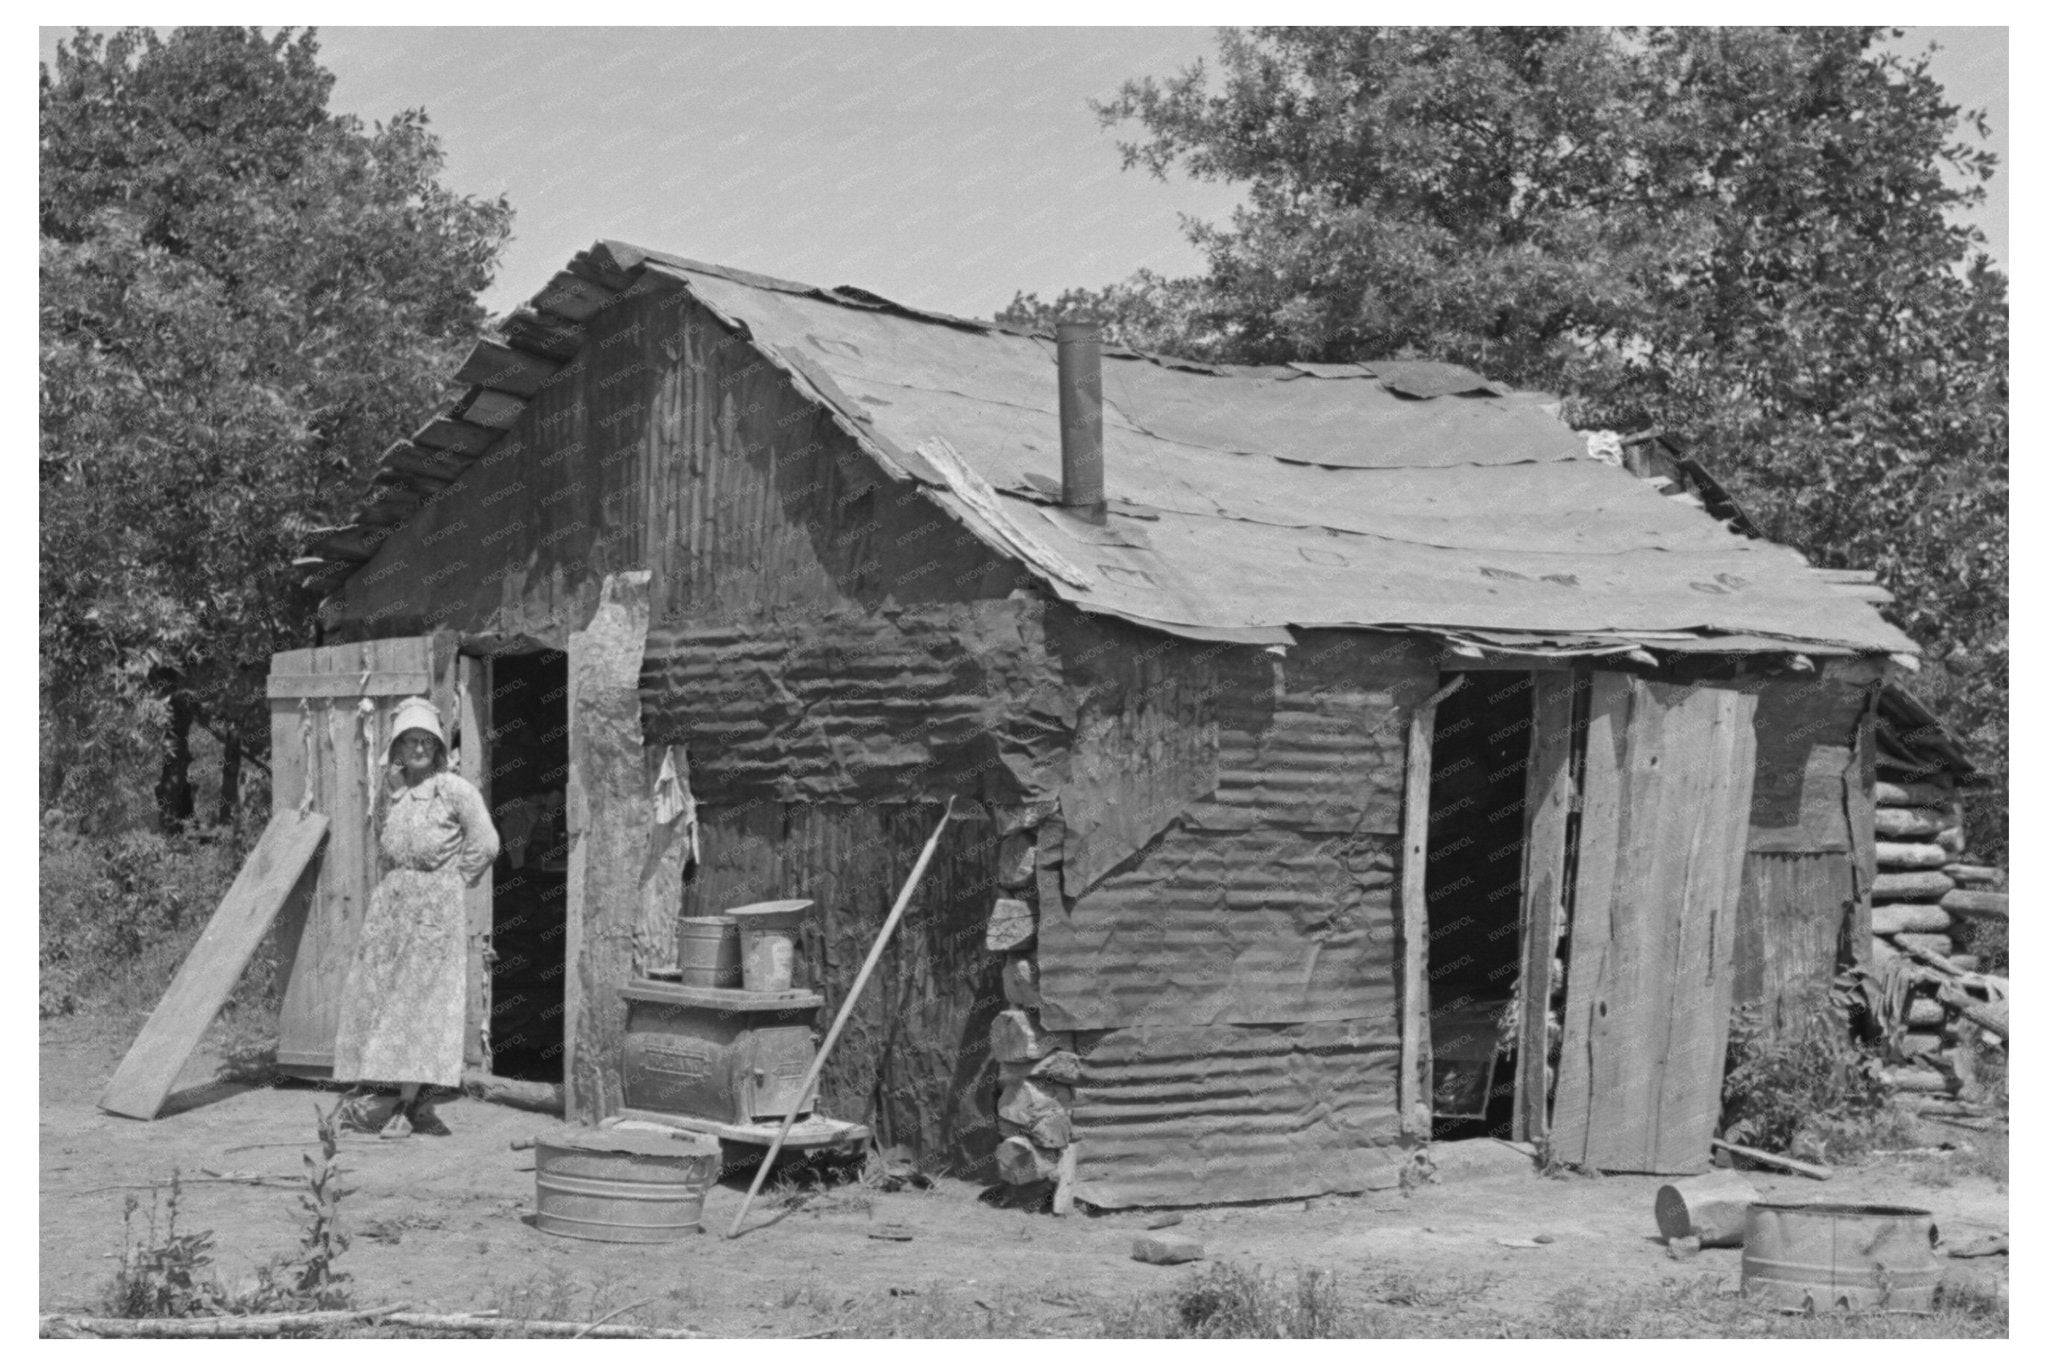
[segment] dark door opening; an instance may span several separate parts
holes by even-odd
[[[514,1079],[561,1081],[563,1073],[566,952],[567,839],[565,809],[568,770],[566,654],[553,651],[492,659],[489,757],[490,799],[502,846],[493,874],[488,1065],[493,1074]]]
[[[1425,893],[1429,933],[1428,968],[1433,1136],[1437,1140],[1511,1133],[1513,1116],[1517,983],[1520,971],[1525,785],[1533,719],[1533,677],[1521,672],[1470,672],[1445,676],[1463,683],[1437,706],[1432,749]]]

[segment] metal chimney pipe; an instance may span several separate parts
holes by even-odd
[[[1101,355],[1100,325],[1092,320],[1059,321],[1056,328],[1062,465],[1061,506],[1097,525],[1106,523],[1106,502],[1104,490]]]

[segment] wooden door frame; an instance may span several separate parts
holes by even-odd
[[[1519,914],[1522,951],[1517,983],[1522,1003],[1517,1023],[1517,1064],[1513,1134],[1517,1140],[1540,1141],[1548,1132],[1548,1007],[1557,941],[1567,922],[1568,887],[1564,884],[1569,814],[1575,810],[1573,744],[1583,744],[1583,728],[1574,729],[1573,706],[1584,677],[1583,668],[1546,656],[1505,656],[1479,661],[1445,657],[1440,672],[1527,674],[1532,684],[1532,723],[1525,779],[1523,860]],[[1429,933],[1426,894],[1429,813],[1436,709],[1464,681],[1459,678],[1435,691],[1410,717],[1403,821],[1401,1051],[1398,1093],[1404,1135],[1428,1141],[1434,1121],[1432,1057],[1429,1015]]]
[[[452,663],[451,714],[454,719],[456,772],[478,789],[487,812],[491,810],[489,737],[491,733],[492,660],[489,655],[460,650]],[[489,1035],[491,1011],[490,953],[494,928],[494,889],[495,867],[487,867],[477,885],[464,889],[467,929],[464,1046],[464,1066],[490,1075]]]

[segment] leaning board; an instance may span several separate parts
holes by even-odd
[[[159,1112],[178,1074],[226,1000],[268,928],[313,861],[329,825],[326,816],[289,810],[276,814],[97,1103],[108,1113],[149,1120]]]

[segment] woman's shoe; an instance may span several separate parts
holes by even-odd
[[[440,1120],[432,1103],[423,1097],[415,1103],[412,1112],[412,1131],[420,1136],[437,1137],[452,1136],[452,1131]]]

